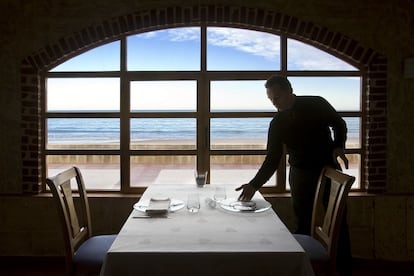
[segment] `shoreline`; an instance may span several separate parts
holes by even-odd
[[[49,149],[53,149],[70,148],[76,146],[82,148],[96,147],[103,148],[106,146],[110,147],[111,149],[115,146],[119,145],[119,141],[103,141],[101,144],[97,141],[61,141],[54,143],[49,143],[48,146]],[[130,145],[138,145],[143,146],[147,145],[151,146],[158,145],[180,145],[187,146],[196,145],[196,139],[150,139],[146,140],[132,140]],[[267,139],[259,138],[221,138],[217,139],[213,138],[215,139],[210,139],[211,145],[226,145],[230,146],[237,145],[262,145],[266,146]],[[347,138],[347,148],[355,147],[359,147],[359,138]]]

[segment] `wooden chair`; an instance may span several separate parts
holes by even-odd
[[[294,234],[294,236],[304,249],[311,261],[315,274],[334,275],[336,270],[336,260],[337,256],[339,235],[343,218],[347,197],[350,189],[356,177],[347,175],[330,167],[325,167],[321,173],[315,197],[312,219],[311,230],[311,235]],[[329,192],[329,197],[324,193]]]
[[[72,167],[60,173],[53,177],[47,178],[46,182],[50,189],[53,195],[61,221],[65,247],[65,258],[67,275],[99,275],[100,269],[107,252],[115,239],[116,235],[108,235],[92,236],[91,220],[88,200],[84,184],[83,178],[80,171],[77,167]],[[71,186],[75,181],[77,185],[79,196],[79,206],[75,206]]]

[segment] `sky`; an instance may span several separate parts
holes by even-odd
[[[262,32],[231,28],[209,27],[207,31],[207,70],[280,70],[280,41],[279,36]],[[200,69],[200,27],[191,27],[162,30],[130,36],[127,40],[127,70],[144,70],[153,71],[160,70],[175,71]],[[120,102],[119,98],[120,84],[118,78],[91,78],[59,79],[49,78],[47,85],[48,110],[119,110]],[[131,84],[131,109],[157,109],[174,110],[187,109],[194,110],[196,106],[196,81],[139,82],[134,80]],[[304,78],[290,77],[296,95],[322,95],[338,110],[360,110],[360,79],[347,77]],[[274,109],[266,97],[263,81],[213,81],[211,85],[211,109],[239,109],[270,110]],[[356,70],[352,66],[316,48],[292,39],[288,39],[288,70]],[[116,41],[88,51],[61,64],[50,71],[118,71],[120,67],[120,42]]]

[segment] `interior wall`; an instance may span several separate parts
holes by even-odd
[[[414,175],[412,171],[414,163],[414,119],[410,112],[414,105],[414,78],[404,77],[403,63],[406,58],[414,57],[414,8],[411,1],[368,1],[350,0],[342,2],[326,0],[255,0],[255,7],[275,10],[340,32],[387,57],[387,133],[383,139],[387,141],[386,179],[387,193],[382,195],[368,195],[350,199],[350,219],[353,253],[371,258],[414,260],[413,210]],[[21,1],[5,0],[0,3],[0,79],[0,157],[0,191],[4,194],[0,198],[0,255],[50,255],[59,254],[59,237],[53,226],[56,222],[49,197],[9,195],[4,192],[17,194],[22,191],[23,179],[22,170],[23,166],[22,153],[26,141],[22,140],[22,127],[21,76],[28,72],[20,72],[23,59],[49,44],[80,30],[111,18],[162,5],[193,5],[192,0],[172,1],[127,1],[111,0],[69,1]],[[131,199],[95,198],[91,203],[98,232],[116,232],[130,209]],[[271,199],[280,215],[289,224],[290,219],[287,198]],[[197,3],[213,4],[246,5],[243,1],[206,1]],[[106,212],[111,212],[112,222],[106,220]],[[38,80],[26,79],[30,83]],[[34,174],[28,171],[23,174]]]

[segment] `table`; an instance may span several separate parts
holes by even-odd
[[[303,250],[283,223],[272,209],[259,213],[233,213],[225,210],[220,207],[212,208],[206,204],[205,199],[213,197],[215,185],[207,185],[201,188],[194,185],[173,185],[164,184],[149,186],[139,202],[143,202],[153,197],[167,196],[173,199],[180,199],[186,201],[187,195],[191,193],[199,193],[201,206],[199,213],[189,213],[186,208],[168,214],[168,218],[134,218],[135,213],[140,211],[133,210],[107,254],[101,273],[102,276],[121,275],[172,275],[205,276],[233,275],[237,276],[250,275],[314,275],[310,263]],[[234,185],[223,185],[226,189],[227,197],[236,197],[240,194],[234,191]],[[263,199],[260,193],[256,193],[254,199]]]

